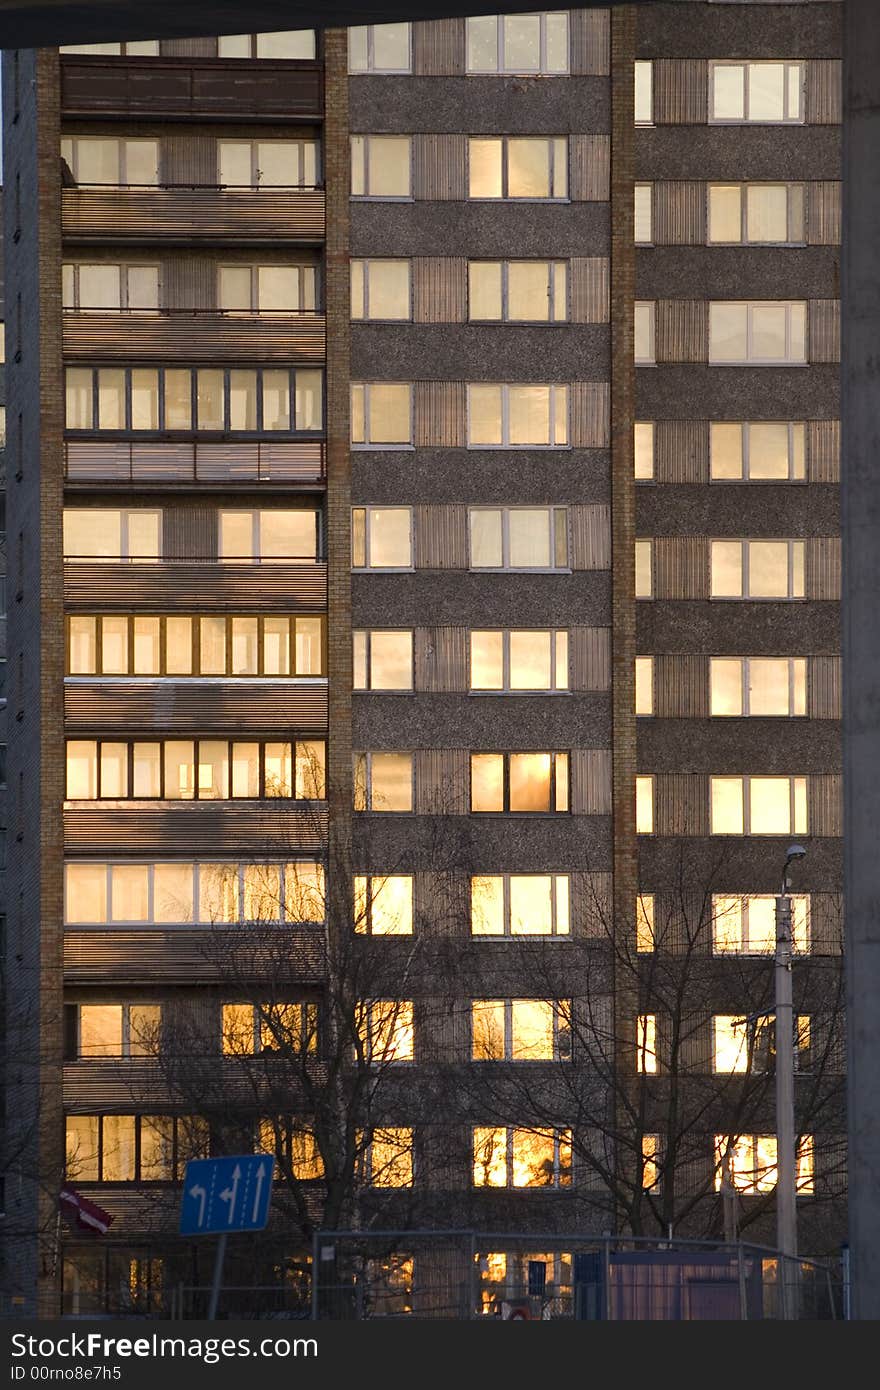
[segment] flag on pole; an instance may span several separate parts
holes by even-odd
[[[68,1185],[61,1187],[59,1195],[59,1207],[62,1214],[78,1229],[93,1235],[105,1235],[113,1221],[113,1216]]]

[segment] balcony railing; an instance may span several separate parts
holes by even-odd
[[[326,802],[230,801],[199,802],[135,801],[128,803],[66,802],[63,811],[64,855],[96,858],[136,853],[141,856],[181,854],[182,846],[187,854],[201,856],[240,856],[264,855],[277,857],[320,854],[325,846],[327,826]]]
[[[62,235],[67,242],[100,243],[129,241],[186,245],[232,241],[237,243],[319,245],[325,236],[325,190],[301,187],[252,189],[191,185],[135,186],[74,186],[62,188]]]
[[[196,975],[202,981],[229,979],[230,962],[246,962],[256,978],[265,970],[274,983],[320,982],[324,977],[323,926],[278,926],[278,939],[285,949],[278,949],[263,927],[251,935],[247,926],[232,929],[183,926],[160,929],[153,927],[128,927],[68,928],[64,934],[64,970],[66,982],[79,984],[142,983],[146,979],[191,986]]]
[[[64,566],[64,602],[69,611],[90,612],[194,612],[268,612],[313,613],[325,611],[327,599],[327,569],[325,561],[313,558],[300,560],[266,559],[256,563],[192,558],[155,560],[74,559],[68,556]]]
[[[325,358],[326,324],[324,315],[313,310],[281,310],[250,313],[212,310],[115,311],[68,309],[62,314],[62,343],[64,356],[70,360],[87,359],[98,354],[105,358],[128,357],[135,353],[140,359],[160,361],[183,357],[193,362],[248,361],[319,365]]]
[[[94,440],[66,440],[65,447],[65,479],[69,484],[88,483],[152,484],[183,483],[224,486],[254,483],[308,487],[324,484],[326,477],[326,449],[322,440],[216,442],[186,441]]]
[[[61,108],[63,116],[145,117],[159,119],[248,120],[278,123],[320,119],[323,112],[323,69],[319,63],[297,60],[266,60],[247,64],[224,59],[192,57],[128,57],[123,64],[105,55],[65,55],[61,63]]]
[[[278,729],[296,730],[299,737],[324,736],[328,725],[328,689],[326,680],[281,678],[273,680],[254,678],[233,680],[165,677],[121,678],[67,678],[64,693],[65,729],[75,736],[125,734],[141,729],[157,734],[193,736],[208,728],[218,737],[240,735],[277,737]]]

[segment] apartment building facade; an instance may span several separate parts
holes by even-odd
[[[772,900],[790,839],[810,837],[796,900],[804,1248],[825,1251],[840,1236],[839,991],[838,460],[839,6],[673,3],[626,7],[10,55],[4,72],[11,371],[9,464],[12,740],[8,958],[13,979],[6,1218],[16,1297],[72,1312],[167,1308],[171,1287],[204,1285],[211,1250],[173,1234],[186,1157],[266,1147],[284,1176],[268,1236],[239,1252],[241,1281],[308,1283],[309,1229],[327,1224],[331,1143],[316,1117],[338,1068],[352,1075],[349,1220],[481,1230],[481,1307],[522,1275],[490,1233],[640,1231],[773,1233],[773,1075],[765,1050]],[[462,1270],[408,1251],[402,1237],[388,1287],[403,1308],[433,1279],[459,1312]],[[65,1180],[114,1216],[99,1246],[57,1223],[57,1192]],[[570,1283],[571,1256],[555,1256],[549,1282]]]

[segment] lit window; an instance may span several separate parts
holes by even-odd
[[[68,263],[62,264],[62,305],[64,309],[110,311],[157,312],[159,307],[159,267],[154,265],[124,265],[104,262],[99,264]]]
[[[290,1117],[277,1117],[273,1119],[264,1118],[258,1123],[255,1152],[274,1154],[276,1159],[275,1181],[282,1180],[288,1172],[297,1182],[317,1181],[324,1176],[324,1161],[314,1131],[306,1122]]]
[[[571,1055],[571,1002],[534,999],[493,999],[489,1000],[474,1000],[472,1004],[472,1058],[476,1061],[535,1061],[568,1059]]]
[[[657,1060],[656,1015],[651,1014],[638,1015],[636,1034],[636,1070],[640,1073],[652,1074],[657,1072]]]
[[[526,14],[480,16],[467,18],[467,72],[475,74],[507,73],[518,74],[563,74],[569,71],[568,44],[568,13],[563,11]]]
[[[354,690],[369,690],[411,691],[413,687],[413,630],[362,630],[353,632]]]
[[[653,670],[654,659],[650,656],[635,658],[635,715],[652,715],[654,710]]]
[[[722,421],[710,423],[710,477],[714,481],[803,481],[805,477],[805,424],[801,422],[768,421],[756,422]]]
[[[804,218],[805,186],[801,183],[762,184],[710,183],[708,187],[708,244],[801,244],[804,240]]]
[[[414,1058],[413,1000],[401,1000],[383,999],[364,1002],[358,1006],[356,1023],[359,1041],[365,1060],[374,1064],[384,1064],[394,1062],[411,1062]]]
[[[469,318],[474,321],[560,322],[568,319],[567,273],[568,267],[565,261],[524,260],[510,261],[473,261],[468,262]]]
[[[635,598],[651,598],[653,594],[653,542],[649,539],[635,540]]]
[[[471,877],[471,934],[477,936],[538,935],[569,935],[569,879],[567,875],[493,875]]]
[[[656,1191],[660,1188],[661,1174],[660,1157],[661,1147],[659,1134],[642,1134],[642,1191]]]
[[[119,56],[159,56],[159,40],[142,40],[136,41],[65,45],[59,47],[59,53],[68,54]]]
[[[411,935],[413,931],[413,880],[411,876],[356,875],[354,881],[354,895],[355,931],[361,934],[384,935]]]
[[[348,30],[348,73],[376,72],[381,73],[407,73],[411,71],[411,24],[407,22],[352,26]]]
[[[774,955],[776,947],[776,897],[769,895],[728,896],[715,894],[712,899],[713,949],[715,954],[743,954]],[[792,932],[794,951],[802,953],[809,951],[809,895],[792,895],[791,899],[792,907]]]
[[[653,185],[649,183],[634,185],[634,237],[635,243],[644,245],[651,244],[653,240],[652,209]]]
[[[353,259],[350,266],[351,286],[351,318],[357,320],[390,321],[408,320],[412,317],[410,260],[404,259]]]
[[[471,753],[471,810],[475,812],[565,812],[569,810],[569,757],[567,753],[530,752],[526,753]]]
[[[252,58],[276,60],[313,60],[316,55],[316,38],[314,29],[254,34],[220,36],[217,41],[219,58]]]
[[[411,447],[413,439],[412,404],[412,386],[408,383],[351,383],[351,442],[354,447],[377,448]]]
[[[317,556],[318,534],[318,513],[312,510],[265,509],[261,510],[236,511],[220,510],[219,515],[219,559],[227,561],[249,561],[272,560],[313,561]]]
[[[408,752],[378,752],[372,751],[354,754],[354,810],[359,811],[392,812],[411,812],[413,808],[413,754]]]
[[[232,1003],[222,1005],[222,1050],[224,1055],[239,1056],[261,1055],[266,1056],[274,1054],[288,1056],[317,1052],[318,1005],[309,1003],[263,1003]]]
[[[568,137],[528,137],[469,137],[469,199],[488,199],[565,200],[567,196]]]
[[[299,265],[285,264],[259,265],[238,264],[218,266],[217,307],[224,312],[242,314],[279,313],[298,313],[304,311],[314,311],[316,307],[317,281],[316,266],[304,264]]]
[[[208,432],[219,433],[317,432],[323,428],[323,371],[316,369],[258,368],[85,368],[67,368],[65,374],[67,430]]]
[[[779,835],[807,833],[807,779],[803,777],[716,777],[710,777],[711,807],[711,833],[730,835]]]
[[[408,569],[412,567],[412,525],[411,510],[407,507],[357,507],[352,509],[352,565],[354,569]]]
[[[650,894],[639,894],[636,900],[636,944],[638,953],[653,952],[656,948],[655,905],[655,896]]]
[[[654,779],[650,776],[636,776],[636,833],[641,834],[654,834]]]
[[[712,657],[710,661],[711,716],[804,716],[806,712],[806,662],[805,658],[734,657]]]
[[[807,307],[804,301],[714,301],[709,303],[709,364],[747,365],[798,365],[807,363],[806,342]]]
[[[472,384],[468,384],[468,447],[566,447],[568,443],[568,388],[564,385]]]
[[[197,677],[203,675],[320,677],[324,672],[323,617],[316,615],[233,615],[229,616],[151,615],[72,615],[68,620],[67,674],[144,675]]]
[[[652,125],[653,119],[652,63],[648,61],[637,61],[634,65],[634,116],[636,125]]]
[[[713,599],[799,599],[804,597],[805,542],[801,540],[712,540],[710,594]]]
[[[475,1127],[473,1131],[473,1181],[475,1187],[559,1187],[572,1185],[571,1131],[566,1129],[537,1129],[490,1127]]]
[[[634,311],[634,356],[636,365],[655,365],[655,301],[635,302]]]
[[[804,119],[804,65],[799,62],[765,62],[743,63],[711,62],[709,68],[710,85],[709,122],[741,124],[746,123],[802,123]]]
[[[351,158],[352,196],[365,198],[411,200],[411,138],[407,135],[351,135]]]
[[[64,137],[61,142],[61,155],[67,164],[77,184],[88,186],[157,186],[159,182],[159,141],[153,140],[86,136]]]
[[[634,475],[636,480],[652,480],[654,476],[655,434],[654,422],[635,422],[634,427]]]
[[[724,1170],[727,1166],[733,1187],[741,1194],[758,1194],[775,1190],[777,1178],[777,1140],[775,1135],[750,1135],[735,1136],[714,1135],[715,1191],[721,1191]],[[813,1135],[801,1136],[798,1147],[796,1187],[799,1194],[811,1194],[814,1189],[813,1150]]]
[[[101,1004],[97,1005],[79,1005],[78,1010],[78,1056],[83,1058],[155,1056],[158,1050],[161,1009],[159,1004]]]
[[[363,1149],[364,1179],[370,1186],[384,1188],[399,1188],[413,1186],[413,1158],[414,1133],[412,1128],[400,1127],[373,1129]]]
[[[569,686],[568,663],[568,631],[549,630],[475,630],[470,633],[470,690],[477,691],[523,692],[528,691],[566,691]]]
[[[318,182],[318,143],[314,139],[282,140],[218,140],[218,184],[225,189],[295,188],[314,188]]]
[[[533,508],[517,507],[495,508],[469,508],[470,569],[527,570],[568,570],[568,518],[566,508]]]
[[[279,865],[174,862],[165,863],[121,864],[85,862],[65,864],[65,925],[77,926],[117,923],[183,926],[200,922],[207,924],[258,920],[241,915],[243,907],[260,906],[260,921],[324,922],[325,912],[323,867],[310,860]]]
[[[156,510],[73,508],[65,508],[63,516],[63,538],[64,560],[69,561],[109,560],[156,561],[161,553],[161,529],[162,513]]]

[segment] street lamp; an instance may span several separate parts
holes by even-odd
[[[797,1285],[795,1266],[797,1253],[796,1181],[797,1173],[794,1092],[794,1024],[792,998],[792,915],[789,879],[789,868],[793,861],[803,859],[807,852],[800,844],[791,844],[788,849],[783,872],[781,893],[776,900],[775,1006],[775,1082],[777,1149],[777,1246],[782,1258],[780,1288],[783,1296],[782,1317],[797,1317],[796,1301]]]

